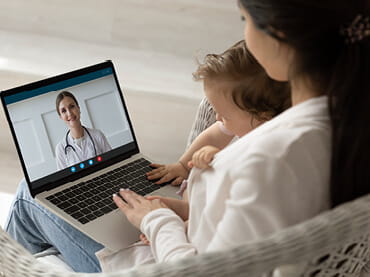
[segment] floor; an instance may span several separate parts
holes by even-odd
[[[196,69],[197,63],[207,53],[220,53],[243,37],[243,28],[236,1],[212,0],[112,0],[104,1],[94,0],[66,1],[50,0],[14,0],[0,2],[0,90],[6,89],[109,59],[115,63],[119,79],[128,103],[130,113],[142,152],[157,161],[165,163],[175,161],[184,150],[187,137],[199,102],[203,95],[201,84],[193,81],[191,73]],[[0,109],[0,223],[4,215],[9,197],[15,192],[17,185],[23,174],[2,108]]]

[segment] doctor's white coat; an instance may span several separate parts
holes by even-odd
[[[56,161],[57,169],[61,170],[85,160],[89,159],[106,152],[112,149],[105,136],[101,131],[96,129],[86,128],[91,136],[85,132],[82,142],[79,144],[76,143],[70,133],[68,135],[68,144],[73,147],[66,147],[67,143],[65,137],[58,143],[55,150],[56,156]],[[94,144],[96,149],[96,153],[95,155]],[[74,147],[75,151],[71,148]]]

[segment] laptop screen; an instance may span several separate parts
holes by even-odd
[[[38,192],[55,187],[62,183],[79,178],[97,170],[106,167],[123,158],[128,157],[139,152],[133,130],[112,63],[108,61],[103,63],[2,92],[1,97],[22,165],[32,196]]]

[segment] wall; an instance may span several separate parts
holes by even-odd
[[[202,58],[205,53],[220,52],[242,38],[243,23],[241,21],[236,1],[214,0],[109,0],[105,1],[93,0],[14,0],[0,2],[0,69],[10,70],[43,76],[49,76],[111,58],[115,62],[121,81],[125,88],[199,98],[203,95],[201,86],[193,82],[191,74],[196,68],[196,57]]]

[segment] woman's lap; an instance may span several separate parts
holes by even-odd
[[[82,272],[96,272],[101,271],[99,263],[94,253],[103,248],[103,246],[79,231],[60,218],[43,207],[32,198],[29,192],[26,182],[23,180],[19,185],[15,200],[12,205],[8,219],[5,225],[5,230],[16,240],[33,254],[40,252],[52,246],[60,252],[67,264],[71,266],[75,271]]]

